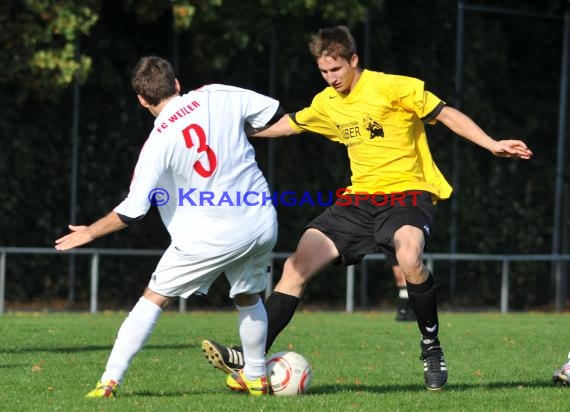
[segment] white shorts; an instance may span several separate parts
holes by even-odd
[[[267,279],[267,269],[270,263],[270,255],[276,243],[277,237],[277,224],[275,223],[260,236],[254,239],[248,244],[233,251],[225,251],[221,255],[205,257],[190,255],[171,245],[166,250],[152,275],[148,286],[150,290],[167,297],[180,297],[187,298],[198,291],[206,293],[212,284],[223,272],[231,285],[229,296],[232,298],[241,293],[250,294],[260,293],[265,290]]]

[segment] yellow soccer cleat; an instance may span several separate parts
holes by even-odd
[[[268,385],[266,376],[262,376],[254,380],[248,380],[245,376],[242,369],[227,375],[226,382],[227,386],[231,389],[235,391],[247,392],[254,396],[259,396],[268,394]]]
[[[97,384],[95,389],[89,392],[86,396],[86,398],[112,398],[116,397],[116,394],[119,384],[117,381],[109,380],[104,383],[103,384],[100,380]]]

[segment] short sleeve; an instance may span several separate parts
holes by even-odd
[[[424,82],[415,78],[403,76],[394,76],[393,87],[393,91],[400,106],[409,111],[416,113],[419,118],[423,120],[428,119],[430,123],[436,117],[439,112],[434,115],[434,110],[442,108],[446,104],[442,100],[432,93],[426,90]]]

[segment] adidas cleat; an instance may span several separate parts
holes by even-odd
[[[112,398],[116,397],[116,394],[119,384],[117,381],[109,380],[104,383],[103,384],[100,380],[97,384],[95,389],[89,392],[86,396],[86,398]]]
[[[238,370],[243,369],[244,365],[244,358],[242,348],[239,346],[235,346],[231,348],[226,347],[211,340],[204,340],[202,343],[202,350],[208,362],[218,369],[228,374],[230,374]]]
[[[239,370],[228,375],[226,379],[226,384],[231,390],[243,392],[247,392],[254,396],[259,396],[268,394],[268,386],[267,379],[265,375],[258,378],[254,380],[248,380],[242,370]]]
[[[448,375],[447,367],[444,355],[438,339],[425,339],[421,341],[422,353],[419,359],[423,361],[424,371],[424,378],[427,389],[435,391],[443,389],[447,381]]]

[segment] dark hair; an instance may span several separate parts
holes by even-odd
[[[341,25],[329,28],[320,29],[317,34],[312,36],[309,45],[310,52],[316,60],[325,56],[329,56],[334,58],[341,57],[348,60],[357,52],[355,41],[349,29],[346,26]]]
[[[134,90],[137,94],[142,96],[149,104],[156,106],[163,100],[177,94],[174,69],[168,61],[156,56],[146,56],[141,58],[134,68],[131,77],[131,83]]]

